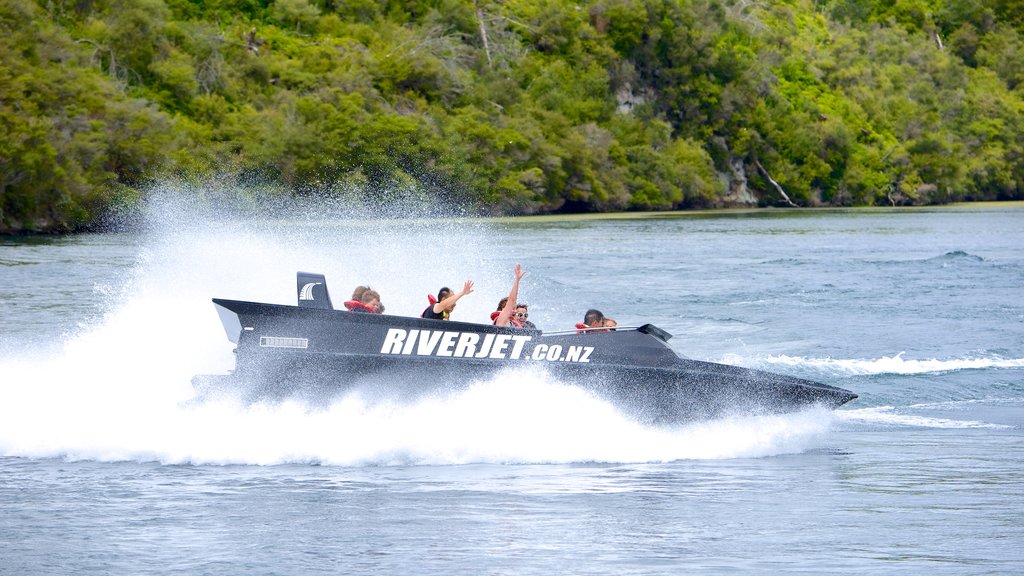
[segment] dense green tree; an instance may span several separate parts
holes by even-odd
[[[434,195],[487,214],[685,208],[754,201],[763,205],[915,204],[1024,197],[1024,14],[1011,0],[794,0],[761,3],[705,0],[589,0],[578,4],[542,0],[0,0],[0,231],[62,231],[98,225],[109,208],[136,201],[148,182],[168,176],[193,180],[230,177],[267,183],[275,193],[317,195],[359,186],[362,196]]]
[[[105,207],[133,194],[130,187],[142,185],[146,178],[160,175],[166,154],[178,145],[171,118],[148,101],[126,96],[111,77],[95,67],[95,44],[73,41],[45,17],[37,6],[9,0],[0,0],[0,183],[0,231],[73,229],[95,223]],[[24,22],[36,22],[38,26],[26,26]]]

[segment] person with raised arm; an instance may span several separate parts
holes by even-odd
[[[492,312],[492,317],[494,325],[504,327],[510,325],[517,328],[523,327],[513,316],[517,307],[517,302],[520,280],[526,274],[522,270],[521,265],[517,263],[514,272],[514,280],[508,296],[500,301],[496,317]]]
[[[431,302],[421,315],[421,318],[443,320],[449,320],[451,314],[455,307],[458,300],[464,296],[472,293],[474,284],[471,280],[467,280],[462,291],[457,293],[452,292],[450,288],[444,287],[439,291],[436,297],[430,296]]]

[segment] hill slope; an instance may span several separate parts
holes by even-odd
[[[940,203],[949,201],[1024,198],[1024,18],[1009,0],[792,1],[606,0],[571,3],[552,0],[51,0],[0,0],[0,232],[73,230],[93,226],[108,208],[132,204],[153,179],[224,177],[271,184],[283,194],[409,191],[491,213],[657,209],[760,204],[828,205]]]

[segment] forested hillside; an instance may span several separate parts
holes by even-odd
[[[0,232],[78,230],[94,225],[108,208],[134,204],[152,182],[227,178],[304,196],[358,190],[363,195],[435,195],[482,213],[515,214],[752,205],[906,205],[968,200],[1024,198],[1024,13],[1018,0],[595,0],[0,0]]]

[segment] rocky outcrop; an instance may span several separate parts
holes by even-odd
[[[729,171],[724,173],[720,172],[718,174],[726,189],[726,193],[718,198],[714,203],[714,207],[754,207],[758,206],[758,200],[749,187],[743,159],[730,155],[729,162]]]

